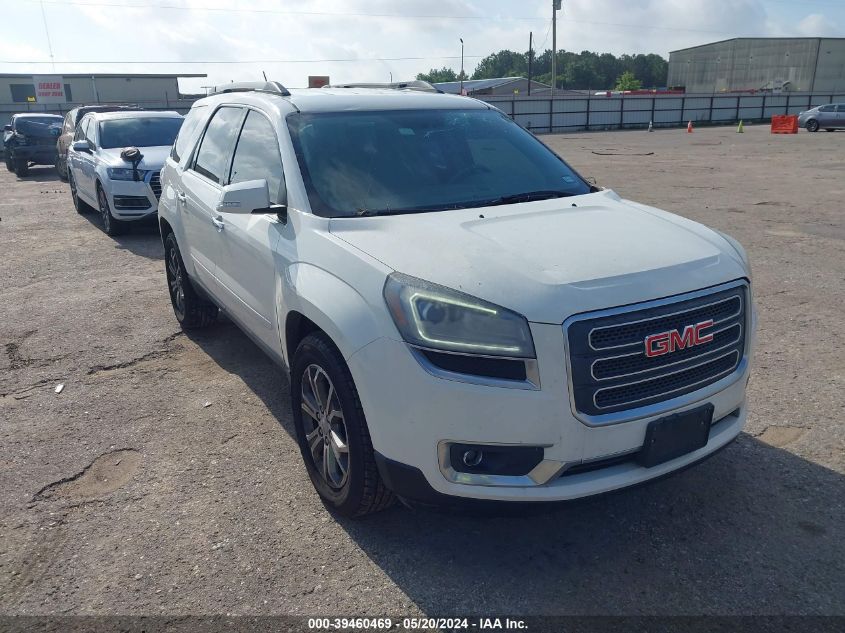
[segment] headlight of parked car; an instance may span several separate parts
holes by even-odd
[[[130,168],[107,168],[107,173],[110,180],[117,180],[130,181],[135,179],[134,170]],[[147,173],[147,170],[138,170],[138,180],[143,181]]]
[[[410,344],[425,348],[468,354],[517,358],[535,358],[535,350],[527,320],[517,313],[467,294],[400,273],[392,273],[384,285],[384,297],[392,317],[404,340]]]

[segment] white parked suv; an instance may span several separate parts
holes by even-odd
[[[395,497],[434,505],[464,500],[531,502],[571,500],[645,482],[702,460],[738,437],[747,417],[745,394],[755,330],[750,268],[744,249],[730,237],[696,223],[591,186],[549,148],[497,110],[479,100],[407,89],[336,88],[288,91],[274,82],[259,86],[233,85],[194,104],[163,170],[159,218],[166,251],[166,275],[175,315],[185,329],[207,326],[222,308],[265,352],[289,370],[295,431],[310,478],[327,505],[348,516],[385,508]]]
[[[105,232],[110,235],[122,234],[130,222],[146,219],[156,213],[161,189],[159,173],[183,122],[183,116],[175,112],[135,111],[107,112],[92,112],[83,117],[77,127],[67,158],[69,183],[75,209],[82,214],[95,209],[99,211]]]

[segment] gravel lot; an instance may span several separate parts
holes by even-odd
[[[360,521],[337,521],[313,493],[293,439],[286,377],[238,330],[226,321],[199,335],[182,335],[171,312],[164,280],[163,251],[155,226],[141,227],[115,240],[102,233],[97,218],[75,214],[67,187],[48,168],[35,168],[25,180],[0,170],[0,614],[266,614],[347,615],[566,614],[845,614],[845,345],[845,219],[845,133],[774,136],[761,126],[737,135],[732,128],[591,133],[541,137],[584,174],[628,197],[673,211],[735,235],[751,255],[760,324],[747,430],[733,446],[696,468],[649,486],[567,506],[551,514],[490,518],[394,509]]]

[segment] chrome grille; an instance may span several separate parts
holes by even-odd
[[[154,172],[150,179],[150,186],[156,198],[156,199],[160,199],[162,188],[160,178],[160,172]]]
[[[737,371],[742,363],[745,353],[746,317],[748,296],[746,283],[740,281],[707,291],[573,317],[565,323],[573,409],[595,422],[607,418],[622,419],[633,410],[663,402],[706,387]],[[686,327],[710,320],[714,323],[704,333],[712,336],[712,340],[694,346],[686,345],[662,355],[649,357],[645,353],[645,340],[648,336],[676,330],[681,335]]]

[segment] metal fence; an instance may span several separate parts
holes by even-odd
[[[688,121],[698,124],[735,124],[739,121],[750,122],[768,121],[773,115],[796,114],[809,108],[828,103],[845,103],[845,92],[837,94],[804,93],[741,95],[703,95],[607,96],[516,97],[500,97],[490,96],[481,98],[498,108],[524,127],[535,133],[564,132],[647,127],[651,121],[655,127],[668,127],[686,125]]]

